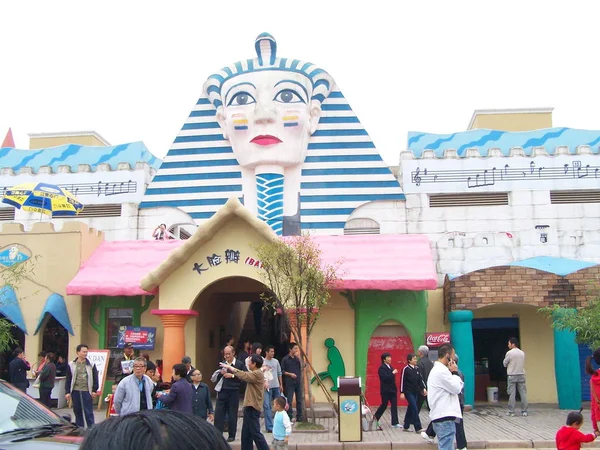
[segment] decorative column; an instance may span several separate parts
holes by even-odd
[[[576,333],[566,330],[559,330],[554,327],[554,346],[555,374],[559,407],[561,409],[578,410],[581,406],[581,382],[579,352],[578,346],[575,339]],[[557,314],[566,313],[563,311],[555,313],[553,320],[558,318]],[[533,380],[527,380],[530,384]]]
[[[465,380],[464,392],[465,398],[465,405],[474,405],[475,379],[474,351],[472,325],[473,312],[469,310],[461,310],[459,311],[452,311],[448,313],[448,318],[451,324],[451,342],[460,358],[459,363],[459,367],[464,376]]]
[[[163,362],[163,378],[166,373],[166,379],[170,379],[170,374],[174,364],[180,363],[185,354],[185,333],[184,329],[186,323],[190,317],[199,315],[198,311],[190,310],[166,310],[156,309],[151,311],[152,315],[158,315],[162,322],[164,331],[162,356]]]

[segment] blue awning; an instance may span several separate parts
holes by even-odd
[[[5,286],[0,289],[0,312],[5,318],[9,320],[26,334],[27,332],[23,315],[15,292],[10,286]]]
[[[52,315],[70,334],[74,336],[74,334],[64,298],[60,294],[53,293],[47,299],[39,319],[39,321],[34,334],[38,333],[45,318],[46,314]]]

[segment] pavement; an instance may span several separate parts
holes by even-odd
[[[528,417],[517,416],[513,417],[505,417],[506,405],[477,404],[474,409],[465,413],[464,422],[469,449],[500,449],[507,450],[528,448],[533,449],[556,449],[554,438],[557,431],[565,422],[568,411],[561,410],[555,405],[530,405]],[[293,432],[290,441],[289,450],[318,449],[322,450],[335,449],[387,450],[402,449],[424,449],[435,450],[438,446],[427,443],[418,433],[408,433],[391,427],[389,409],[381,419],[383,431],[363,432],[363,442],[343,443],[338,442],[337,425],[336,419],[328,417],[321,417],[315,420],[325,427],[326,432]],[[585,405],[583,413],[585,421],[581,431],[585,433],[592,433],[592,427],[590,421],[589,405]],[[237,438],[232,444],[232,449],[239,449],[242,424],[239,418]],[[105,419],[105,410],[95,412],[97,424]],[[421,411],[421,420],[424,427],[429,423],[427,411]],[[589,444],[584,444],[583,448],[600,448],[600,441]],[[73,415],[71,409],[54,410],[60,415],[67,413]],[[405,408],[399,408],[400,420],[402,420]],[[269,443],[272,435],[265,435]]]

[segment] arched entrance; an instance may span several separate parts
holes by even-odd
[[[240,351],[244,339],[248,339],[252,342],[259,342],[264,345],[270,344],[276,346],[276,358],[281,359],[285,354],[283,350],[290,334],[282,323],[281,316],[275,312],[265,307],[260,294],[264,292],[263,284],[251,278],[240,276],[233,276],[220,279],[209,285],[199,294],[194,302],[192,309],[198,312],[196,319],[196,341],[195,358],[192,363],[201,370],[206,380],[218,367],[218,363],[221,359],[221,351],[224,344],[225,336],[232,335],[235,340],[236,353]]]
[[[400,378],[403,367],[406,366],[406,358],[408,354],[414,351],[412,340],[403,325],[394,321],[391,321],[376,328],[371,337],[369,344],[367,359],[366,392],[366,399],[370,406],[374,406],[379,405],[381,401],[378,371],[381,364],[381,355],[386,352],[392,354],[392,367],[398,369],[399,374],[395,377],[399,388],[400,384]],[[400,404],[406,405],[406,401],[398,399]]]
[[[6,351],[0,353],[0,378],[8,381],[8,366],[10,362],[13,358],[13,352],[15,348],[19,347],[24,349],[25,341],[25,333],[19,327],[15,326],[13,322],[6,318],[4,315],[0,314],[0,319],[6,320],[5,321],[10,324],[13,325],[10,329],[11,337],[17,342],[10,345],[10,349]]]
[[[69,333],[66,328],[57,321],[53,316],[50,315],[45,325],[42,340],[42,350],[55,353],[57,355],[61,355],[65,358],[68,358],[69,340]]]

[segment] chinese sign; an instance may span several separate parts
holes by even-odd
[[[156,329],[155,327],[130,327],[122,326],[119,328],[118,347],[123,348],[126,343],[132,343],[135,349],[144,350],[154,350],[155,343]]]
[[[450,333],[446,332],[439,332],[437,333],[426,333],[426,345],[430,347],[439,347],[445,344],[450,343]]]
[[[25,247],[19,244],[11,244],[0,249],[0,265],[7,267],[10,267],[19,264],[28,260],[31,256],[31,252]]]
[[[211,255],[206,256],[206,262],[194,262],[192,270],[197,272],[200,275],[211,268],[224,264],[239,264],[240,260],[240,251],[233,249],[227,249],[221,254],[214,253]],[[262,264],[259,260],[249,257],[244,259],[244,264],[253,266],[258,268],[262,268]]]

